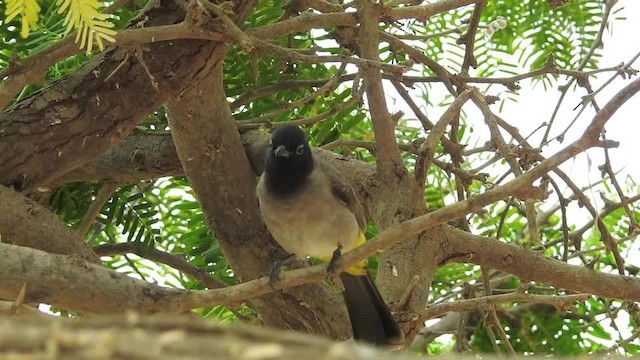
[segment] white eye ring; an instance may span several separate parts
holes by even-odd
[[[304,151],[304,145],[299,145],[296,149],[296,151],[295,151],[297,155],[301,155]]]

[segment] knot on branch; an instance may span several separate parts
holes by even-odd
[[[629,79],[633,76],[635,76],[638,74],[638,70],[632,68],[628,65],[621,63],[618,67],[617,72],[624,80]]]
[[[341,47],[349,51],[354,54],[360,55],[360,47],[357,41],[357,28],[353,27],[337,27],[329,33],[329,36],[335,40]]]
[[[541,156],[541,150],[533,148],[526,148],[519,146],[511,146],[511,153],[519,159],[518,162],[520,166],[523,170],[528,170],[533,165],[545,159]]]
[[[518,188],[514,189],[513,193],[513,197],[514,197],[520,200],[536,200],[541,201],[545,199],[547,195],[547,191],[544,186],[525,185]]]
[[[245,52],[249,53],[255,49],[255,45],[252,39],[246,33],[241,30],[231,17],[235,16],[233,8],[233,2],[225,1],[220,4],[215,4],[207,0],[196,0],[197,7],[201,8],[204,14],[208,15],[209,20],[214,20],[215,22],[212,26],[218,31],[239,45]],[[206,23],[203,18],[199,18],[202,24]]]
[[[559,69],[558,68],[555,64],[555,58],[553,54],[549,54],[543,66],[543,71],[544,71],[548,73],[559,73]]]

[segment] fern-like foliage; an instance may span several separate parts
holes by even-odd
[[[119,227],[122,235],[126,237],[126,241],[143,242],[151,247],[155,241],[161,241],[160,229],[153,226],[161,220],[156,216],[159,212],[155,208],[155,203],[145,200],[145,193],[141,192],[135,192],[133,186],[127,186],[116,191],[104,207],[96,220],[105,226],[105,232],[110,227]]]
[[[65,34],[66,35],[73,31],[77,31],[75,41],[83,49],[88,53],[92,51],[95,45],[102,51],[107,42],[116,42],[114,37],[116,33],[113,29],[114,25],[111,21],[111,15],[100,13],[99,9],[102,4],[96,0],[56,0],[57,14],[65,14],[63,25],[66,29]],[[3,22],[7,23],[18,17],[21,21],[21,27],[20,36],[26,38],[39,27],[39,17],[46,14],[41,14],[41,7],[36,0],[7,0],[6,7],[4,13],[6,17]]]
[[[64,24],[67,28],[66,32],[68,33],[75,29],[77,33],[75,41],[80,41],[80,48],[86,48],[87,52],[91,52],[94,42],[96,43],[101,51],[104,49],[104,40],[111,42],[115,42],[114,36],[116,32],[112,29],[114,25],[108,21],[110,15],[100,13],[98,10],[100,3],[95,0],[58,0],[56,4],[59,6],[58,13],[66,13]]]
[[[37,0],[7,0],[7,6],[5,10],[6,22],[9,22],[20,15],[21,21],[21,36],[25,38],[28,36],[30,31],[36,29],[38,24],[38,15],[40,11],[40,7]]]

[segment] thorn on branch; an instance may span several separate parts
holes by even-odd
[[[488,105],[492,105],[498,102],[501,99],[497,96],[491,95],[486,95],[485,97],[484,95],[485,101],[486,101]]]
[[[624,79],[629,79],[633,76],[635,76],[638,74],[638,70],[632,68],[628,65],[621,63],[619,66],[617,71],[620,76]]]
[[[134,55],[138,61],[141,66],[142,66],[150,80],[152,86],[155,90],[159,92],[160,91],[158,82],[153,75],[151,71],[144,60],[143,55],[142,55],[144,51],[142,48],[138,47],[134,50]]]
[[[206,0],[196,0],[197,4],[204,8],[207,13],[213,18],[212,13],[221,21],[220,32],[227,36],[239,44],[242,49],[247,53],[251,53],[255,49],[255,45],[251,37],[241,30],[238,26],[230,17],[230,16],[234,15],[233,8],[233,3],[229,1],[225,1],[219,5]]]
[[[540,201],[544,200],[547,196],[547,191],[545,188],[538,186],[530,185],[528,186],[523,186],[515,190],[513,194],[514,197],[521,200],[536,200]]]
[[[415,295],[416,288],[420,280],[420,276],[415,275],[405,290],[403,294],[398,303],[398,308],[403,311],[408,310],[411,303]]]
[[[555,58],[553,54],[551,52],[547,58],[543,67],[544,70],[549,73],[556,73],[559,71],[556,65],[555,64]]]

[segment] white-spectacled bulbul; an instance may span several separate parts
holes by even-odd
[[[270,232],[283,249],[292,254],[303,257],[311,256],[326,260],[332,259],[335,249],[348,251],[364,243],[366,222],[364,212],[353,190],[331,165],[315,161],[304,132],[295,125],[284,125],[273,132],[264,170],[256,190],[263,219]],[[353,331],[354,339],[380,345],[389,344],[396,345],[402,343],[404,336],[375,285],[366,270],[366,261],[362,261],[339,275],[345,289],[344,296]]]

